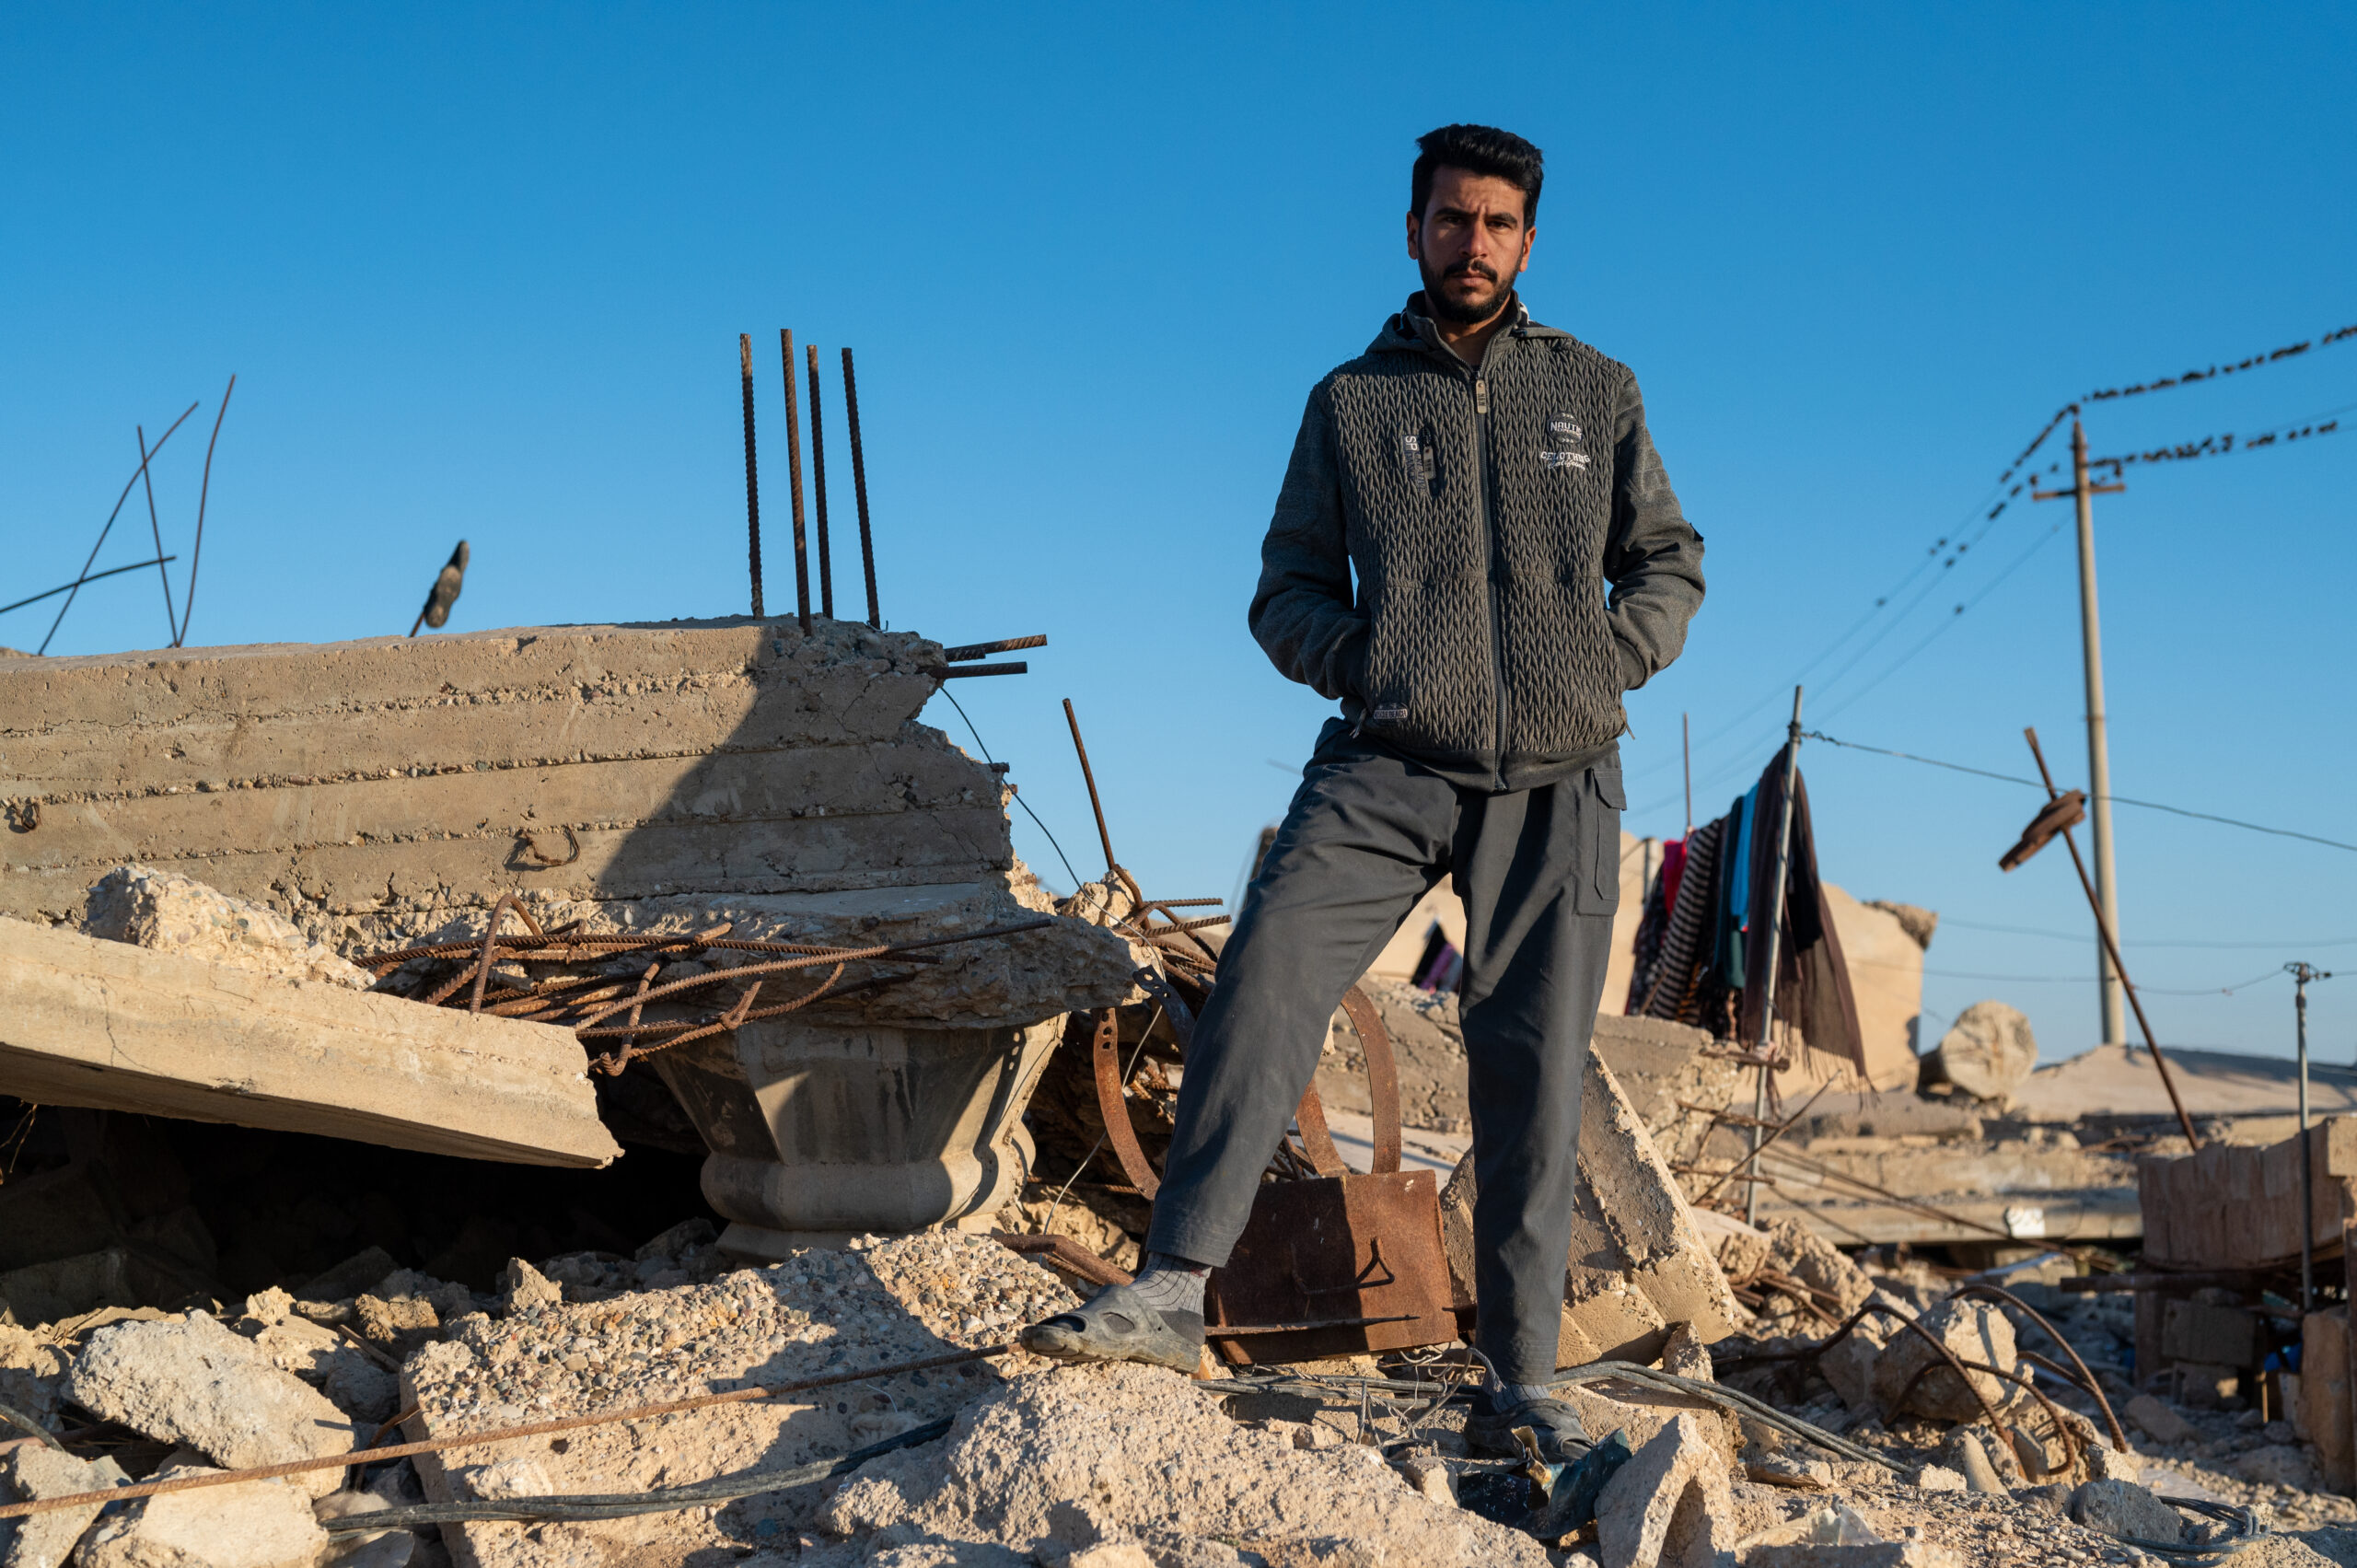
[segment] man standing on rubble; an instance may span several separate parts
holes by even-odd
[[[1550,1397],[1571,1226],[1582,1079],[1619,898],[1621,698],[1676,658],[1703,592],[1701,538],[1685,520],[1649,436],[1633,373],[1568,334],[1533,322],[1514,285],[1530,260],[1543,169],[1539,149],[1510,132],[1458,123],[1420,138],[1405,236],[1423,285],[1367,348],[1313,389],[1264,547],[1250,629],[1282,673],[1340,703],[1247,896],[1189,1053],[1169,1155],[1139,1278],[1026,1331],[1030,1349],[1068,1359],[1130,1359],[1191,1370],[1203,1342],[1203,1287],[1241,1234],[1260,1180],[1318,1063],[1332,1012],[1422,895],[1451,876],[1468,917],[1461,999],[1476,1174],[1477,1344],[1492,1373],[1466,1431],[1476,1446],[1513,1453],[1512,1428],[1532,1426],[1560,1459],[1584,1452],[1587,1441],[1571,1407]]]

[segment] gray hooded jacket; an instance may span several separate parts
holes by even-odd
[[[1248,616],[1252,633],[1282,673],[1342,703],[1344,716],[1364,738],[1470,788],[1534,788],[1604,761],[1627,726],[1620,698],[1676,658],[1703,593],[1701,537],[1686,522],[1646,429],[1633,372],[1562,331],[1534,324],[1517,300],[1511,326],[1492,337],[1478,367],[1466,366],[1440,340],[1416,295],[1362,355],[1331,372],[1312,391],[1262,552],[1263,569]]]

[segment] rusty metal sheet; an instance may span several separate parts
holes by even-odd
[[[1430,1170],[1263,1183],[1244,1232],[1227,1263],[1210,1276],[1206,1317],[1224,1356],[1236,1365],[1295,1362],[1329,1356],[1452,1342],[1459,1336],[1439,1224],[1436,1176]],[[1354,1318],[1384,1320],[1221,1341],[1218,1328]]]

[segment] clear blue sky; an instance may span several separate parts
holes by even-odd
[[[1993,477],[2065,399],[2301,340],[2357,319],[2357,13],[2344,6],[1397,7],[13,7],[0,17],[0,315],[10,373],[0,384],[0,602],[73,577],[147,432],[205,400],[157,468],[168,548],[185,552],[213,400],[234,369],[191,641],[325,640],[401,632],[458,537],[475,552],[453,628],[733,613],[747,604],[735,334],[786,327],[832,351],[857,348],[886,615],[946,641],[1049,632],[1031,675],[955,689],[1084,875],[1099,866],[1056,699],[1078,703],[1124,860],[1167,895],[1231,894],[1254,831],[1282,811],[1322,705],[1271,671],[1243,626],[1260,540],[1307,387],[1364,343],[1414,283],[1399,238],[1413,136],[1455,118],[1515,127],[1550,156],[1529,304],[1639,371],[1669,474],[1707,540],[1711,592],[1683,661],[1631,702],[1631,830],[1679,830],[1678,715],[1693,714],[1698,811],[1714,815],[1768,757],[1794,676],[1986,507]],[[2098,509],[2117,791],[2350,840],[2353,432],[2308,444],[2143,471]],[[2067,781],[2084,782],[2074,579],[2064,505],[2023,504],[1810,673],[1809,718],[1839,737],[2017,773],[2032,722]],[[1935,1022],[1991,994],[2027,1009],[2049,1057],[2084,1048],[2095,1023],[2088,923],[2060,854],[2003,877],[1993,862],[2038,803],[2031,791],[1820,747],[1805,754],[1826,874],[1855,891],[1943,911],[1925,1000]],[[2122,808],[2124,928],[2165,1042],[2288,1052],[2289,983],[2196,996],[2301,957],[2357,970],[2356,854]],[[2095,409],[2099,454],[2357,405],[2356,340],[2244,377]],[[86,588],[53,651],[151,647],[165,639],[153,573]],[[792,602],[776,363],[762,358],[771,606]],[[2357,1056],[2357,973],[2315,993],[2316,1053]],[[99,565],[142,559],[148,523],[135,498]],[[0,617],[0,644],[37,644],[46,612]],[[1017,848],[1057,882],[1057,857],[1018,814]]]

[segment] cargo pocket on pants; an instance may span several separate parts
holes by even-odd
[[[1622,772],[1617,768],[1591,768],[1585,777],[1580,803],[1580,865],[1575,908],[1579,913],[1614,913],[1620,900],[1620,819],[1626,804]]]

